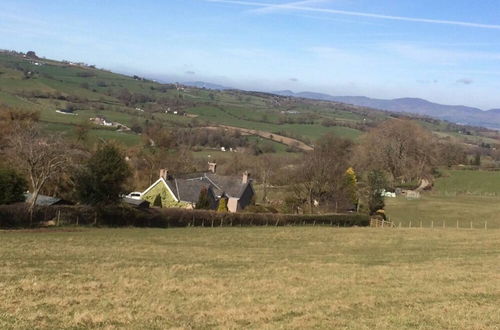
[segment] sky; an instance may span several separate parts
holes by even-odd
[[[360,95],[379,98],[418,97],[445,104],[460,104],[487,109],[500,107],[500,1],[496,0],[191,0],[79,0],[1,0],[0,5],[0,48],[21,51],[34,50],[40,56],[61,60],[81,61],[118,72],[140,75],[165,81],[206,81],[236,88],[267,91],[282,90],[323,92],[334,95]]]

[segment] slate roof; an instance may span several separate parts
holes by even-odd
[[[204,188],[210,189],[212,186],[209,181],[201,177],[196,178],[186,179],[178,179],[174,178],[167,181],[166,182],[168,186],[178,200],[188,202],[195,203],[199,200],[200,191]]]
[[[198,202],[199,195],[202,188],[211,188],[216,197],[220,197],[224,194],[230,197],[234,197],[239,198],[250,183],[243,184],[241,178],[238,177],[222,176],[212,173],[195,173],[191,174],[183,175],[182,178],[171,178],[165,182],[178,200],[194,203]]]
[[[39,194],[37,198],[36,205],[41,206],[49,206],[59,204],[70,204],[70,203],[60,198],[43,195]],[[32,194],[30,193],[25,193],[24,195],[27,201],[31,198]]]

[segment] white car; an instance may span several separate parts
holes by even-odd
[[[139,200],[141,199],[141,197],[142,193],[140,192],[132,192],[125,196],[127,197],[126,198],[134,199]]]

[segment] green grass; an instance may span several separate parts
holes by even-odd
[[[431,192],[422,193],[422,198],[417,200],[408,200],[403,197],[393,198],[386,198],[386,210],[389,217],[397,224],[401,222],[403,226],[408,226],[411,220],[413,226],[419,226],[421,221],[423,226],[430,227],[432,224],[442,226],[443,222],[448,226],[456,227],[458,221],[460,227],[470,227],[470,221],[477,228],[484,228],[485,222],[489,228],[500,228],[500,172],[461,170],[444,171],[444,176],[437,179]]]
[[[443,172],[443,177],[436,179],[434,192],[446,195],[464,194],[462,193],[477,195],[500,195],[500,171],[482,171],[460,170],[448,170]]]
[[[473,196],[469,195],[448,196],[425,194],[418,200],[407,200],[403,197],[393,198],[386,198],[386,212],[390,219],[398,225],[400,221],[404,227],[408,227],[411,220],[413,226],[419,226],[421,221],[424,227],[431,227],[433,222],[435,226],[443,226],[443,220],[446,227],[456,227],[458,222],[459,227],[466,228],[470,228],[470,222],[472,222],[474,228],[484,228],[486,221],[488,228],[500,228],[500,197]]]
[[[331,132],[341,137],[355,139],[363,133],[355,129],[344,127],[326,127],[319,124],[276,124],[264,122],[259,122],[242,119],[232,116],[230,112],[224,111],[212,106],[203,106],[189,109],[187,112],[198,115],[200,119],[204,119],[214,123],[238,127],[250,129],[254,129],[274,133],[278,133],[284,131],[303,137],[315,140],[321,137],[327,133]]]
[[[96,142],[100,139],[109,140],[113,140],[123,144],[127,146],[133,146],[139,144],[141,140],[141,136],[130,133],[115,131],[117,130],[94,128],[96,129],[91,129],[88,133],[88,143],[92,144]],[[55,133],[59,133],[66,137],[71,138],[75,138],[75,126],[62,123],[57,123],[45,122],[41,124],[48,132]]]
[[[176,328],[274,328],[297,329],[324,328],[373,329],[493,329],[500,324],[498,266],[500,246],[498,231],[462,230],[390,230],[362,228],[301,227],[253,228],[100,229],[71,232],[0,232],[0,296],[0,328],[35,328],[44,329],[107,328],[151,329]]]

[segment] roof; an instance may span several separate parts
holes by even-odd
[[[203,177],[196,177],[198,178],[182,179],[171,179],[166,182],[168,186],[178,200],[188,202],[195,203],[199,200],[200,191],[204,188],[214,190],[213,186],[210,181]]]
[[[218,196],[222,195],[224,192],[227,196],[232,197],[239,198],[245,190],[247,186],[251,184],[250,182],[244,184],[241,177],[229,176],[224,176],[218,175],[214,173],[205,173],[204,175],[213,185],[217,187],[215,191]]]
[[[167,180],[160,178],[142,193],[146,193],[161,181],[163,182],[172,193],[177,201],[195,203],[198,201],[200,192],[203,188],[210,189],[216,197],[221,197],[223,194],[229,197],[240,198],[246,189],[252,183],[250,182],[244,184],[241,177],[227,176],[223,176],[212,173],[192,173],[188,174],[184,174],[176,178],[171,177]]]
[[[69,204],[68,202],[60,198],[43,195],[39,194],[37,198],[36,205],[41,206],[47,206],[59,204],[63,203],[65,204]],[[25,196],[27,201],[31,198],[32,194],[30,193],[25,193],[24,196]]]

